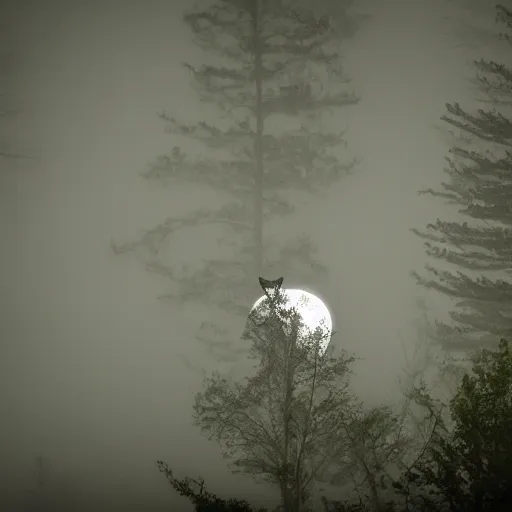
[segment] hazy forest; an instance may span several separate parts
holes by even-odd
[[[3,245],[0,365],[0,511],[5,511],[398,512],[495,512],[512,510],[512,14],[512,3],[477,0],[146,0],[103,1],[9,0],[0,6],[0,165]],[[333,323],[309,325],[303,308],[290,305],[285,292],[291,289],[315,294],[325,303]]]

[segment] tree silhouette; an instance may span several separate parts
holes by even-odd
[[[208,437],[219,442],[234,471],[277,485],[281,494],[283,508],[288,512],[298,512],[309,499],[313,482],[328,480],[334,466],[339,470],[342,455],[348,453],[346,432],[339,426],[352,423],[358,404],[348,387],[349,369],[354,359],[343,354],[335,358],[320,354],[320,342],[327,333],[320,327],[312,332],[302,323],[300,313],[289,305],[281,291],[264,314],[256,308],[249,317],[244,335],[251,343],[251,357],[255,362],[253,375],[237,382],[223,377],[216,372],[205,380],[205,389],[195,396],[194,421]]]
[[[512,419],[512,357],[508,340],[501,339],[498,350],[491,351],[486,349],[472,355],[473,370],[464,376],[456,394],[449,404],[453,427],[447,428],[444,422],[439,422],[434,435],[414,467],[404,475],[404,479],[394,486],[402,491],[409,492],[412,486],[416,491],[411,510],[445,510],[467,512],[478,510],[484,512],[509,510],[512,494],[512,481],[510,469],[512,462],[512,440],[510,436],[510,426]]]
[[[329,2],[318,2],[313,8],[305,2],[291,2],[284,0],[217,0],[207,7],[190,11],[183,17],[199,46],[211,54],[211,61],[201,66],[184,63],[200,101],[215,107],[219,113],[215,122],[200,121],[188,124],[166,112],[159,114],[176,144],[170,153],[161,156],[142,174],[146,179],[159,182],[194,183],[208,186],[227,202],[218,210],[202,208],[177,218],[168,218],[131,243],[111,245],[116,253],[144,249],[146,268],[167,278],[172,291],[162,297],[175,301],[194,300],[217,306],[229,313],[246,315],[254,296],[256,278],[261,275],[287,275],[290,279],[303,282],[324,275],[326,270],[315,257],[315,249],[306,232],[297,238],[266,234],[263,227],[272,219],[293,213],[294,205],[289,191],[304,193],[325,191],[354,168],[356,161],[340,154],[345,146],[343,131],[334,132],[323,127],[322,116],[338,108],[356,105],[360,99],[346,89],[349,81],[340,65],[339,42],[355,33],[359,20],[347,13],[351,2],[346,0],[329,7]],[[176,262],[161,257],[161,252],[179,231],[196,228],[207,225],[218,234],[224,250],[219,258],[206,258],[200,269],[177,268]],[[187,153],[178,141],[189,139],[205,150],[205,156]],[[212,339],[218,326],[206,326],[200,339]],[[228,343],[216,351],[228,357],[233,347]],[[268,122],[272,116],[276,123]]]
[[[428,275],[413,274],[420,285],[436,290],[456,300],[456,309],[450,313],[454,325],[438,322],[434,337],[449,349],[467,349],[496,343],[500,337],[512,335],[512,288],[509,278],[512,256],[512,183],[510,176],[512,169],[512,121],[498,110],[512,103],[512,71],[510,67],[491,61],[476,61],[479,84],[495,108],[491,110],[479,110],[477,114],[468,113],[456,103],[447,105],[448,113],[441,118],[470,141],[468,148],[461,141],[451,149],[446,171],[450,180],[442,185],[443,191],[425,190],[419,193],[432,195],[458,207],[460,213],[468,218],[470,222],[444,221],[439,219],[424,231],[412,230],[424,239],[427,255],[448,264],[456,271],[427,266]],[[497,20],[506,25],[509,32],[512,27],[512,12],[501,6],[497,6]],[[509,47],[512,42],[509,34],[504,34],[503,39]],[[479,149],[487,144],[490,149],[484,152]]]
[[[203,478],[195,479],[187,477],[180,480],[175,477],[172,471],[164,461],[156,461],[160,472],[164,474],[171,485],[180,495],[189,499],[194,506],[196,512],[266,512],[266,509],[254,509],[246,500],[231,499],[225,500],[206,490]]]

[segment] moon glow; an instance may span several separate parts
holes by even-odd
[[[313,333],[319,326],[325,334],[324,338],[320,341],[320,355],[324,354],[329,344],[332,333],[332,319],[329,310],[322,300],[313,294],[299,289],[281,289],[287,300],[287,306],[291,308],[295,308],[300,314],[305,327]],[[264,295],[257,300],[252,307],[251,312],[260,306],[264,306],[264,301],[268,298]]]

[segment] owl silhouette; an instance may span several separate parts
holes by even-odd
[[[277,279],[272,281],[271,280],[267,280],[259,276],[259,283],[265,294],[271,300],[276,297],[277,294],[280,290],[282,286],[283,282],[283,276]]]

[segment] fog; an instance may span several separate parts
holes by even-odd
[[[201,113],[180,62],[199,57],[181,17],[185,1],[61,2],[48,0],[44,2],[18,1],[5,8],[3,43],[16,55],[17,64],[11,77],[17,101],[24,107],[11,126],[13,137],[31,151],[31,160],[3,161],[0,178],[2,232],[0,378],[0,476],[5,489],[33,485],[34,458],[40,454],[50,459],[53,477],[64,487],[70,482],[86,494],[134,504],[132,510],[180,503],[155,466],[156,459],[166,460],[179,475],[202,475],[218,493],[236,483],[241,495],[261,501],[262,490],[246,478],[230,476],[218,448],[190,426],[192,397],[200,382],[200,373],[186,366],[180,354],[209,371],[216,367],[196,343],[197,311],[190,307],[179,310],[156,299],[162,291],[161,278],[148,273],[134,256],[114,257],[108,241],[132,237],[171,214],[216,201],[215,194],[191,189],[166,189],[145,182],[137,175],[157,155],[172,146],[156,113],[165,108],[178,117]],[[363,158],[354,175],[344,179],[322,200],[311,199],[292,220],[295,229],[311,232],[330,271],[329,284],[318,290],[333,314],[337,333],[332,342],[362,356],[353,384],[364,399],[375,403],[396,399],[396,380],[403,365],[400,340],[413,340],[414,299],[425,294],[408,275],[411,269],[421,270],[426,261],[421,242],[409,231],[443,215],[440,202],[416,195],[418,189],[438,186],[449,141],[436,127],[446,102],[457,101],[469,108],[475,103],[467,79],[472,75],[471,60],[480,57],[485,48],[465,48],[448,29],[457,7],[446,1],[392,0],[362,4],[361,9],[373,17],[345,48],[345,67],[362,102],[341,115],[340,123],[348,127],[349,151]],[[181,248],[184,256],[202,251],[199,240],[190,238]],[[429,293],[428,300],[436,314],[445,314],[446,302]]]

